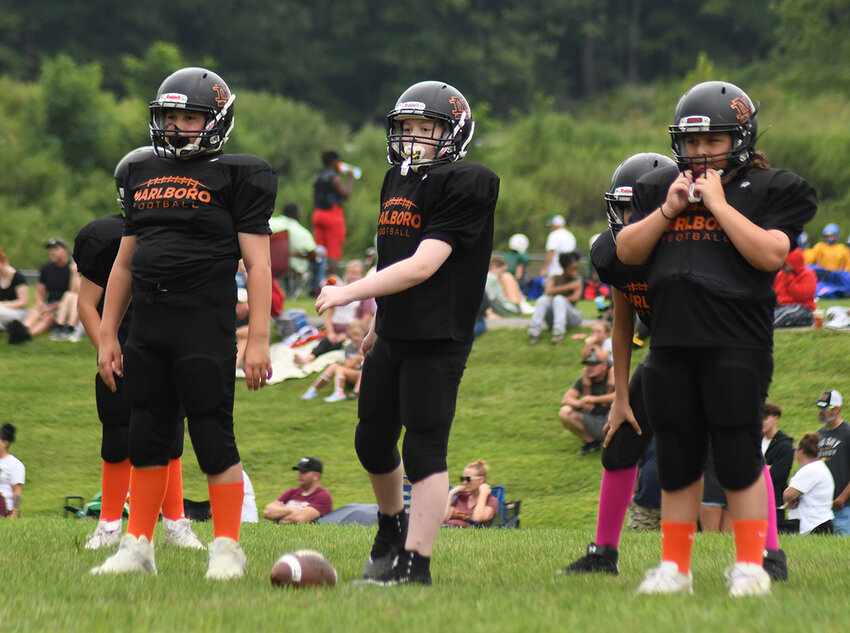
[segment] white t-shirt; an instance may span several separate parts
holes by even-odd
[[[561,274],[563,270],[558,260],[560,254],[575,251],[577,243],[573,234],[565,228],[559,228],[551,231],[547,237],[545,249],[546,247],[547,255],[549,251],[555,251],[553,259],[550,263],[545,276],[548,277]]]
[[[242,470],[243,480],[243,484],[244,492],[241,516],[241,522],[246,523],[259,523],[254,490],[251,482],[246,472]]]
[[[789,486],[801,492],[797,508],[791,508],[788,512],[788,518],[800,520],[800,534],[806,534],[819,525],[834,518],[832,510],[832,504],[834,488],[834,481],[830,470],[822,460],[816,460],[801,467],[794,475],[789,482]]]
[[[6,510],[10,512],[13,508],[13,485],[25,484],[25,468],[22,462],[12,455],[8,455],[0,459],[0,494],[5,500]]]

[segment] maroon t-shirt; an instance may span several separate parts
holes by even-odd
[[[332,499],[329,491],[320,486],[310,495],[302,495],[301,489],[297,487],[286,490],[278,499],[278,501],[289,507],[301,508],[312,507],[316,509],[322,517],[327,514],[332,510]]]
[[[457,494],[452,504],[454,511],[451,518],[445,524],[453,527],[471,527],[466,519],[472,518],[474,508],[476,504],[477,498],[473,498],[469,491]],[[494,495],[490,494],[488,498],[487,505],[497,511],[499,506],[498,500]],[[485,526],[489,526],[492,520],[482,524]]]

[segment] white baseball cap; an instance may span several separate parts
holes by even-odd
[[[842,407],[843,401],[841,394],[836,390],[830,390],[825,392],[821,395],[815,405],[823,409],[830,409],[836,407]]]

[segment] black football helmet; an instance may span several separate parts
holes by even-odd
[[[234,96],[221,76],[204,68],[190,67],[176,71],[164,80],[160,86],[155,100],[150,103],[150,133],[154,149],[159,156],[166,157],[187,158],[220,150],[229,137],[234,124]],[[206,126],[196,135],[184,136],[167,129],[164,113],[174,109],[185,109],[203,112],[206,116]]]
[[[115,168],[114,177],[118,194],[117,200],[123,211],[125,207],[124,200],[124,183],[129,171],[129,164],[142,160],[148,156],[153,155],[155,150],[152,146],[141,146],[129,152],[119,160]]]
[[[423,81],[413,85],[403,92],[387,116],[387,139],[388,161],[392,164],[402,165],[402,174],[410,168],[416,171],[423,166],[457,161],[465,156],[474,133],[474,124],[468,103],[460,91],[448,84],[436,81]],[[416,119],[431,119],[442,123],[442,132],[439,138],[403,135],[403,120]],[[429,145],[435,148],[435,157],[423,160],[421,154],[423,145]]]
[[[609,189],[604,195],[607,205],[607,215],[610,228],[615,236],[621,230],[625,223],[625,211],[631,204],[634,186],[639,178],[652,171],[676,166],[675,162],[668,157],[657,153],[638,153],[624,160],[614,171]]]
[[[723,175],[734,173],[748,164],[754,153],[758,126],[757,117],[758,106],[754,106],[748,95],[738,87],[731,83],[719,81],[707,81],[695,85],[680,98],[675,111],[674,122],[668,129],[672,139],[672,149],[675,160],[681,171],[704,165],[712,160],[723,159],[722,155],[692,159],[687,157],[684,139],[686,134],[704,132],[726,132],[732,134],[732,148],[725,156],[730,162]]]

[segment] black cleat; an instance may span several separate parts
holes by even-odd
[[[594,543],[590,543],[587,548],[587,554],[560,571],[561,574],[601,572],[618,575],[618,551],[615,547],[609,546],[599,546]]]
[[[385,587],[402,585],[415,584],[430,586],[432,582],[429,566],[431,560],[411,551],[403,550],[396,556],[395,563],[386,573],[366,578],[357,582],[357,584],[366,584]]]
[[[786,556],[783,550],[779,549],[773,550],[769,549],[765,549],[763,555],[763,567],[770,577],[773,582],[784,582],[788,580],[788,572]]]
[[[408,517],[404,509],[395,515],[378,514],[378,530],[368,559],[365,565],[362,577],[367,580],[387,576],[393,568],[399,555],[403,551],[407,533]]]

